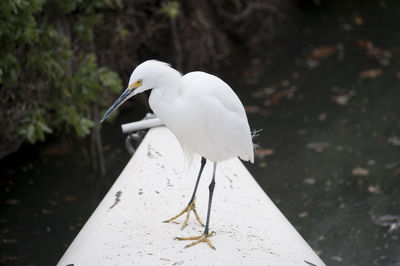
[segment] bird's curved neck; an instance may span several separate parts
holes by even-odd
[[[180,73],[172,69],[173,71],[163,77],[160,77],[160,83],[152,89],[149,100],[149,104],[154,113],[163,121],[163,114],[169,114],[174,111],[176,105],[176,101],[178,101],[181,94],[181,77],[182,77]]]

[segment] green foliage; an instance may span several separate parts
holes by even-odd
[[[88,117],[82,116],[82,112],[87,114],[91,112],[90,107],[96,104],[103,106],[108,105],[107,96],[110,93],[119,93],[122,85],[118,75],[104,67],[98,67],[95,55],[91,53],[85,56],[81,55],[80,61],[81,65],[75,72],[65,76],[63,81],[57,84],[61,93],[52,102],[51,109],[55,111],[58,120],[55,121],[56,125],[61,125],[65,122],[74,128],[77,136],[84,136],[89,133],[89,130],[94,124]]]
[[[180,5],[178,1],[170,1],[172,2],[167,2],[162,5],[161,12],[167,16],[172,19],[174,19],[179,15],[179,11]]]
[[[71,0],[67,1],[51,0],[2,0],[0,4],[0,88],[9,98],[5,100],[7,104],[18,105],[24,110],[23,115],[14,119],[18,120],[13,133],[19,134],[31,142],[45,139],[45,135],[53,133],[54,129],[70,132],[71,127],[79,137],[87,135],[94,124],[93,107],[97,105],[101,108],[107,106],[110,94],[119,93],[121,86],[121,81],[117,73],[98,65],[96,56],[94,52],[94,30],[103,23],[103,12],[107,9],[122,8],[122,0]]]
[[[52,133],[53,131],[47,124],[43,116],[45,110],[41,109],[37,109],[22,119],[21,123],[17,131],[20,135],[24,136],[29,142],[33,143],[37,141],[37,140],[41,140],[41,141],[45,139],[45,133]]]

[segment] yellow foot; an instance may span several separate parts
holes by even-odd
[[[207,235],[204,232],[202,235],[193,237],[178,237],[175,239],[182,240],[197,240],[185,246],[185,248],[188,248],[198,244],[202,242],[203,242],[207,243],[208,246],[213,249],[216,250],[216,249],[211,243],[208,238],[214,235],[213,231],[212,233]]]
[[[194,215],[195,215],[196,219],[200,224],[200,225],[204,227],[204,225],[199,216],[195,208],[195,203],[194,201],[191,203],[183,210],[177,215],[167,220],[166,220],[162,222],[168,223],[176,219],[182,215],[186,212],[186,217],[181,229],[182,230],[188,225],[188,221],[190,216],[190,212],[193,211]]]

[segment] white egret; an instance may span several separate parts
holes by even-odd
[[[211,248],[215,249],[207,237],[214,235],[209,232],[210,213],[215,181],[216,163],[235,157],[239,157],[244,160],[253,162],[254,158],[252,138],[244,108],[238,97],[226,83],[216,76],[201,71],[191,72],[183,75],[166,63],[155,60],[150,60],[144,62],[135,68],[130,78],[128,87],[109,109],[101,120],[102,122],[117,108],[125,101],[136,94],[152,89],[149,99],[149,105],[155,114],[174,134],[183,147],[202,156],[200,168],[192,196],[186,208],[181,213],[164,222],[169,222],[186,213],[186,218],[183,224],[182,229],[186,226],[192,210],[198,222],[204,227],[195,209],[195,196],[201,175],[207,159],[213,163],[213,173],[212,180],[209,186],[209,198],[206,223],[204,233],[200,236],[184,238],[176,238],[182,240],[196,240],[185,247],[190,247],[201,242],[206,242]]]

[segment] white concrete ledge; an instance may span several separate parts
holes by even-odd
[[[217,251],[212,250],[204,243],[184,250],[187,241],[173,240],[177,236],[192,236],[201,234],[203,229],[191,215],[187,229],[180,231],[180,224],[173,223],[167,224],[162,221],[176,214],[186,206],[191,195],[200,162],[196,162],[195,166],[185,170],[181,149],[174,136],[164,126],[150,130],[138,149],[118,179],[62,257],[58,265],[203,265],[325,265],[282,214],[263,191],[238,159],[233,159],[222,163],[217,167],[216,184],[212,208],[210,229],[217,234],[210,239]],[[207,164],[200,183],[196,203],[200,217],[205,221],[208,198],[208,185],[211,179],[212,164]],[[180,217],[177,221],[181,223],[185,217]]]

